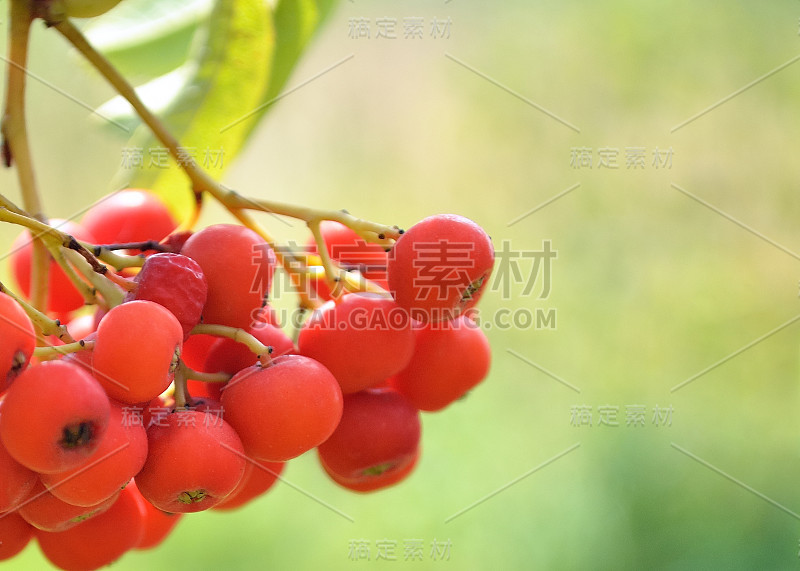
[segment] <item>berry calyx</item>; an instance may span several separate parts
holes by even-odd
[[[110,415],[109,401],[101,385],[78,365],[64,361],[50,361],[30,367],[18,377],[5,394],[0,413],[0,437],[5,448],[16,461],[34,471],[41,473],[54,473],[70,469],[80,464],[94,453],[106,431]]]
[[[148,428],[148,456],[144,466],[135,478],[138,489],[148,501],[161,510],[174,513],[190,513],[208,509],[219,503],[234,489],[243,476],[246,461],[241,440],[229,423],[215,415],[193,410],[178,410],[166,416],[160,423]]]
[[[402,395],[390,389],[370,389],[345,396],[342,418],[334,433],[318,447],[319,460],[326,471],[339,485],[358,491],[369,491],[385,487],[398,481],[407,475],[417,458],[421,429],[419,413]],[[394,477],[402,473],[400,478]]]

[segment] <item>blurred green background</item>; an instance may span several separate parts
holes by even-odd
[[[787,0],[767,2],[509,1],[499,4],[466,0],[341,1],[292,76],[290,88],[349,56],[354,57],[278,102],[225,177],[225,184],[245,194],[334,208],[405,227],[434,212],[457,212],[478,221],[512,255],[504,278],[495,280],[480,305],[494,353],[491,375],[470,396],[438,414],[424,415],[422,458],[413,476],[400,486],[367,496],[348,493],[327,480],[311,453],[289,463],[283,484],[238,513],[187,516],[161,549],[123,556],[115,569],[353,569],[357,568],[474,569],[789,569],[800,564],[800,422],[798,418],[798,304],[800,134],[800,4]],[[33,79],[30,83],[31,134],[39,177],[50,216],[67,217],[114,189],[109,182],[120,164],[122,144],[73,102]],[[56,35],[36,26],[31,70],[94,106],[112,94]],[[542,299],[542,275],[529,293],[533,255],[549,240],[558,257],[553,261],[550,294]],[[307,239],[304,227],[265,217],[263,222],[284,241]],[[555,326],[499,327],[509,311],[518,316],[555,316]],[[32,569],[44,565],[34,544],[5,568]],[[375,39],[377,18],[395,18],[397,40]],[[404,18],[424,18],[424,38],[404,39]],[[361,17],[371,22],[371,39],[349,37],[351,23]],[[18,197],[14,172],[0,172],[2,192]],[[570,160],[578,147],[591,153],[592,167],[575,168]],[[643,168],[627,168],[625,156],[636,148],[645,149]],[[597,167],[603,150],[617,151],[617,169]],[[601,407],[616,407],[618,426],[601,425]],[[430,37],[433,19],[449,22],[449,37]],[[673,150],[671,166],[653,165],[654,150]],[[643,426],[625,425],[634,405],[644,406]],[[592,425],[574,426],[576,406],[592,412]],[[231,219],[209,204],[201,224]],[[404,560],[413,539],[423,546],[422,560]],[[655,410],[671,409],[670,426],[654,422]],[[394,545],[394,562],[379,558],[380,543]],[[0,243],[9,244],[17,230],[1,226]],[[354,559],[355,544],[369,546],[369,558]],[[723,103],[677,130],[681,123],[725,99]]]

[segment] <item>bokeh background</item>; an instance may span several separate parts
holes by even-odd
[[[494,348],[491,375],[463,401],[423,418],[423,454],[414,475],[400,486],[368,496],[348,493],[326,479],[312,453],[290,462],[283,483],[238,513],[187,516],[162,548],[124,556],[115,569],[580,569],[789,569],[800,564],[800,424],[797,413],[800,251],[798,184],[800,116],[800,6],[794,1],[637,2],[633,0],[507,2],[341,0],[289,81],[291,88],[350,55],[354,57],[278,102],[225,177],[225,184],[246,194],[351,211],[363,217],[407,227],[430,213],[457,212],[480,222],[507,255],[481,305],[482,322]],[[29,98],[33,149],[49,216],[68,217],[110,191],[123,145],[81,106],[32,79]],[[90,105],[103,103],[112,94],[56,35],[36,26],[31,70]],[[555,252],[547,296],[542,275],[533,273],[533,257],[548,241]],[[307,239],[304,227],[267,218],[263,220],[283,241]],[[46,566],[32,543],[7,569],[37,569]],[[404,39],[403,22],[408,17],[424,18],[424,38]],[[375,38],[378,18],[395,18],[397,39]],[[13,172],[0,172],[0,188],[11,197],[19,196]],[[353,21],[364,18],[371,24],[371,38],[351,38]],[[201,224],[231,220],[211,204],[204,211]],[[431,37],[433,20],[448,22],[448,37]],[[603,153],[616,151],[617,169],[598,166]],[[407,545],[422,544],[421,560],[405,560]],[[644,148],[644,163],[629,169],[627,155]],[[601,410],[616,410],[618,427],[602,423]],[[0,225],[0,242],[9,245],[17,230]],[[653,163],[655,151],[671,152],[671,163]],[[380,545],[393,545],[395,560],[381,559]],[[592,167],[572,161],[579,151],[592,157]],[[639,422],[625,423],[634,410],[645,411]],[[6,31],[5,0],[0,32]]]

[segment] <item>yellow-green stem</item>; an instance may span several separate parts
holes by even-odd
[[[222,325],[208,324],[201,324],[196,326],[192,329],[191,334],[203,334],[228,338],[243,344],[255,354],[259,359],[262,365],[268,365],[270,362],[270,355],[272,348],[263,344],[259,340],[249,333],[242,329]]]

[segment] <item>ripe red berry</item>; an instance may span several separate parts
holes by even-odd
[[[184,341],[188,336],[192,328],[200,322],[201,313],[206,301],[208,287],[201,268],[194,260],[180,254],[170,253],[158,253],[148,257],[141,270],[134,279],[137,284],[136,290],[127,294],[126,301],[137,300],[147,300],[155,302],[165,307],[178,319],[183,331]]]
[[[84,298],[74,286],[62,269],[55,261],[51,261],[48,280],[47,311],[62,314],[78,309],[84,305]],[[10,256],[12,274],[20,289],[25,296],[30,296],[31,288],[32,255],[33,249],[30,232],[26,229],[12,243]],[[78,240],[95,243],[95,237],[89,230],[74,222],[57,219],[50,219],[50,225],[65,233],[69,234]]]
[[[127,487],[133,491],[141,498],[141,502],[145,509],[144,532],[138,543],[133,548],[141,550],[150,549],[156,547],[164,541],[173,530],[184,514],[165,512],[155,507],[143,497],[136,486],[135,481],[131,481]]]
[[[91,207],[83,217],[82,224],[95,238],[95,244],[113,244],[152,241],[158,242],[167,236],[177,225],[165,204],[155,195],[147,191],[139,189],[127,189],[109,195]]]
[[[0,514],[7,511],[11,510],[22,502],[31,492],[38,479],[38,475],[34,472],[18,463],[6,450],[0,441]]]
[[[90,506],[95,505],[112,496],[125,486],[139,471],[144,464],[147,454],[147,437],[145,428],[141,425],[141,417],[130,414],[130,408],[116,402],[112,402],[108,429],[96,451],[80,465],[66,471],[53,474],[42,474],[41,480],[53,495],[70,504],[81,506]]]
[[[34,529],[20,516],[16,513],[0,514],[0,561],[8,560],[12,558],[24,549],[34,534]]]
[[[414,353],[407,367],[390,380],[390,384],[406,397],[415,407],[427,411],[440,410],[461,397],[487,376],[491,359],[491,351],[487,338],[479,326],[465,315],[452,321],[440,323],[430,323],[414,330],[416,339]]]
[[[208,283],[208,296],[203,311],[203,323],[218,324],[241,328],[248,328],[253,323],[253,316],[265,303],[275,265],[274,254],[268,244],[252,230],[238,225],[218,224],[206,228],[192,235],[183,246],[181,253],[195,260],[202,269]]]
[[[57,533],[37,531],[36,537],[42,552],[51,563],[63,569],[96,569],[110,564],[135,546],[143,535],[145,514],[143,504],[137,499],[135,492],[126,488],[109,509],[65,531]]]
[[[232,427],[219,416],[191,410],[178,410],[164,417],[163,423],[151,426],[148,430],[148,441],[149,451],[146,463],[135,479],[140,492],[148,501],[161,510],[174,513],[185,513],[201,511],[212,507],[218,503],[234,489],[243,476],[246,461],[241,441]]]
[[[166,390],[172,381],[182,347],[183,331],[175,316],[161,305],[147,300],[135,300],[112,308],[103,318],[98,326],[92,360],[95,376],[110,396],[119,401],[130,404],[148,402]]]
[[[256,366],[242,370],[230,380],[222,394],[222,402],[226,421],[230,422],[241,438],[246,452],[252,458],[276,462],[289,460],[317,446],[328,438],[340,420],[342,409],[342,394],[338,383],[332,374],[320,363],[310,358],[298,355],[286,355],[273,360],[269,366],[263,368]]]
[[[96,450],[107,429],[110,413],[109,401],[100,384],[79,366],[65,361],[49,361],[29,368],[19,376],[6,393],[0,413],[0,437],[5,448],[15,460],[32,470],[42,473],[50,473],[64,471],[80,464]]]
[[[332,435],[318,447],[319,458],[326,472],[340,485],[358,491],[367,491],[384,487],[399,480],[393,477],[397,474],[407,475],[406,469],[416,461],[421,431],[419,412],[400,394],[390,389],[370,389],[344,396],[344,408],[341,421]]]
[[[333,373],[345,394],[356,392],[375,385],[401,370],[408,363],[413,351],[414,337],[408,313],[391,299],[374,294],[352,293],[343,296],[335,302],[328,302],[314,312],[302,327],[298,340],[299,353],[319,361]]]
[[[219,338],[211,335],[198,334],[190,335],[183,343],[181,358],[187,366],[197,371],[203,371],[203,366],[210,348]]]
[[[31,321],[20,305],[12,297],[0,292],[0,353],[0,394],[4,392],[17,376],[27,367],[34,349],[36,340],[35,332]]]
[[[234,490],[221,502],[214,507],[215,510],[230,510],[238,508],[267,492],[276,483],[286,464],[282,462],[274,462],[256,461],[248,459],[243,478]]]
[[[42,482],[37,480],[35,486],[30,495],[18,508],[18,513],[31,525],[40,530],[52,532],[60,532],[71,528],[109,509],[116,500],[119,494],[119,489],[110,497],[105,499],[97,505],[89,506],[77,506],[67,503],[51,494],[46,488]]]
[[[410,311],[413,318],[423,322],[448,320],[460,315],[477,302],[485,288],[494,263],[494,253],[490,238],[482,228],[473,221],[458,215],[444,214],[426,218],[414,225],[399,238],[390,252],[388,263],[388,280],[390,290],[400,306]]]

